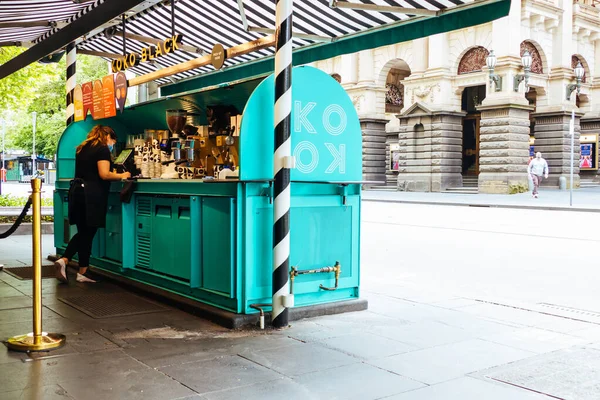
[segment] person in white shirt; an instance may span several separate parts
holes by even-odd
[[[529,164],[528,168],[528,172],[531,176],[533,181],[534,187],[532,194],[534,198],[538,198],[538,190],[540,185],[542,181],[542,177],[548,178],[549,169],[546,160],[542,158],[542,154],[537,151],[536,156]]]

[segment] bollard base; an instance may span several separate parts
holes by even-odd
[[[43,332],[40,339],[41,339],[39,344],[34,343],[34,338],[33,333],[12,337],[6,341],[6,346],[10,349],[16,351],[27,352],[48,351],[57,349],[63,346],[66,342],[66,338],[64,335],[55,333],[49,333]]]

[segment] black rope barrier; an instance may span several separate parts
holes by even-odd
[[[0,233],[0,239],[4,239],[8,237],[14,233],[22,223],[30,208],[32,204],[32,199],[30,196],[24,207],[21,213],[17,218],[17,219],[14,223],[6,232],[2,233]]]

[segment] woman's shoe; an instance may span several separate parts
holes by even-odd
[[[64,283],[68,283],[68,277],[66,271],[66,264],[63,259],[58,259],[54,264],[56,271],[56,277],[59,281]]]
[[[96,281],[92,279],[87,277],[83,274],[77,273],[76,280],[77,282],[84,283],[96,283]]]

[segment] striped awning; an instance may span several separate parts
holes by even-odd
[[[170,1],[152,0],[143,3],[126,16],[125,32],[131,34],[158,39],[168,38],[175,32],[183,35],[183,43],[188,51],[181,50],[129,69],[134,73],[143,74],[180,63],[210,53],[214,45],[220,43],[226,48],[267,36],[275,25],[275,0],[176,0],[175,5],[175,23],[173,28]],[[317,0],[294,0],[293,45],[295,49],[322,43],[335,42],[346,37],[381,28],[415,20],[430,19],[433,25],[440,15],[495,2],[508,2],[504,0],[356,0],[345,1]],[[60,29],[104,2],[120,0],[7,0],[0,2],[0,42],[5,45],[11,42],[19,42],[24,45],[42,42]],[[149,44],[132,38],[127,38],[124,45],[122,36],[118,31],[122,29],[119,20],[114,20],[78,40],[78,49],[113,54],[123,54],[124,47],[127,52],[138,52]],[[225,67],[274,55],[274,49],[268,48],[226,60]],[[211,65],[175,75],[170,79],[161,79],[158,83],[167,83],[214,70]],[[106,29],[112,25],[117,34],[107,34]],[[18,27],[13,23],[22,23],[24,27]],[[479,22],[476,18],[471,25]],[[453,28],[449,23],[447,30]]]

